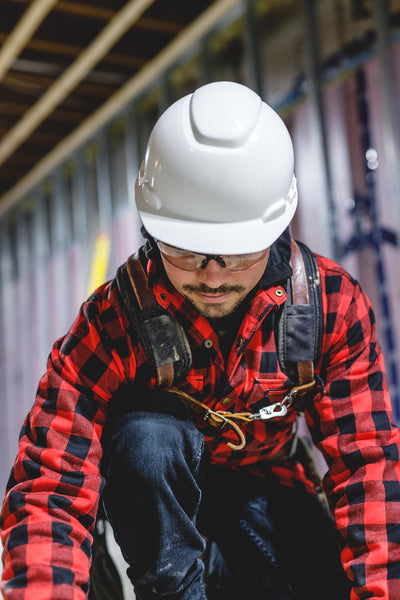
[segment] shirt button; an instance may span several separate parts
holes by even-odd
[[[276,291],[275,289],[275,295],[278,297],[282,297],[283,295],[283,291],[281,289],[277,289]]]
[[[204,346],[208,349],[212,348],[213,347],[213,343],[212,340],[208,339],[204,341]]]
[[[239,337],[236,342],[236,347],[240,347],[241,346],[243,342],[243,338],[241,337]]]
[[[233,400],[229,397],[225,397],[222,401],[222,404],[225,406],[231,403],[232,401]]]

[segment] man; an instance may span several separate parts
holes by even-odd
[[[238,426],[212,430],[180,396],[187,394],[213,411],[257,415],[263,407],[283,402],[293,385],[277,359],[274,326],[287,295],[286,282],[291,275],[288,227],[297,205],[291,140],[281,119],[251,90],[232,82],[208,84],[170,106],[155,125],[137,181],[136,202],[149,240],[142,260],[155,301],[183,327],[190,345],[192,365],[175,392],[161,389],[149,374],[146,353],[132,333],[116,280],[104,285],[85,303],[68,334],[54,345],[34,406],[26,418],[2,513],[4,554],[2,590],[5,599],[84,599],[88,591],[91,534],[101,494],[114,531],[128,564],[137,599],[201,600],[222,598],[287,600],[311,598],[396,599],[400,596],[400,545],[399,430],[391,424],[391,408],[372,310],[362,290],[342,268],[325,258],[316,256],[321,279],[324,325],[321,355],[315,370],[322,385],[304,412],[315,445],[322,451],[329,468],[323,482],[334,521],[317,498],[316,489],[295,449],[295,407],[267,420],[249,418]],[[207,597],[202,564],[207,563]]]

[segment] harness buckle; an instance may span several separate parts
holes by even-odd
[[[210,424],[221,429],[228,423],[228,419],[223,415],[210,409],[209,409],[204,413],[203,420],[206,421],[210,422],[210,418],[214,418],[214,422]]]

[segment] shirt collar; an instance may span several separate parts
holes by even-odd
[[[288,278],[292,277],[292,269],[290,265],[291,250],[291,246],[289,230],[287,228],[282,235],[277,239],[271,247],[269,258],[265,271],[258,285],[258,289],[265,289],[278,284],[285,285]]]

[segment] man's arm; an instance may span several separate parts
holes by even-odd
[[[399,429],[391,423],[391,405],[385,377],[382,355],[376,338],[375,321],[370,303],[358,285],[344,272],[327,261],[328,271],[321,269],[326,293],[325,300],[326,328],[324,346],[324,361],[321,372],[326,383],[325,395],[310,408],[306,416],[316,444],[323,453],[329,467],[324,483],[335,519],[342,551],[342,563],[353,584],[353,599],[369,598],[391,600],[400,596],[400,469],[399,456],[400,440]]]
[[[102,482],[99,465],[102,453],[100,440],[109,399],[125,378],[124,364],[113,348],[113,338],[123,340],[121,317],[107,299],[108,292],[103,291],[85,304],[67,336],[55,344],[48,361],[47,372],[40,382],[36,402],[26,418],[21,433],[18,453],[10,478],[2,510],[2,534],[4,567],[1,588],[4,597],[11,600],[86,599],[91,555],[91,536],[89,532],[94,525]]]

